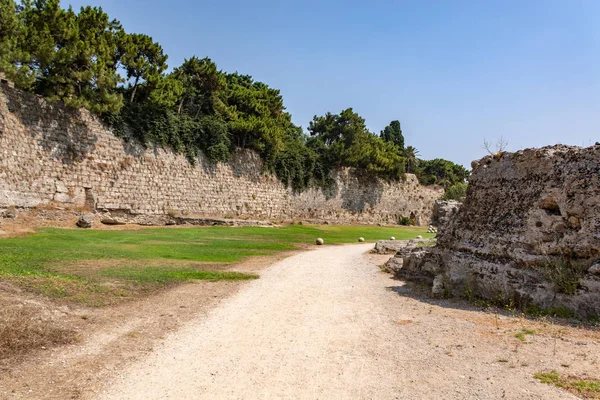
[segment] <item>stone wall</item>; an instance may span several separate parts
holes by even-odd
[[[565,307],[584,316],[600,316],[600,145],[584,148],[558,145],[539,149],[529,149],[496,157],[487,157],[474,163],[466,200],[439,234],[437,247],[427,252],[418,252],[404,258],[400,275],[432,282],[435,294],[474,295],[490,299],[504,298],[522,305],[534,304],[542,308]]]
[[[335,184],[326,190],[312,189],[298,194],[287,188],[274,176],[264,172],[260,157],[250,151],[239,151],[229,163],[212,164],[201,155],[194,166],[183,156],[161,148],[145,148],[138,144],[124,141],[116,137],[97,119],[84,110],[74,111],[57,104],[50,104],[40,97],[22,92],[0,83],[0,206],[33,207],[53,202],[61,205],[86,206],[95,210],[124,215],[162,215],[175,213],[188,215],[264,219],[323,219],[335,221],[372,223],[396,223],[401,216],[414,217],[415,222],[425,226],[430,220],[434,201],[443,194],[442,190],[420,186],[414,175],[408,175],[405,181],[390,184],[348,169],[335,172]]]

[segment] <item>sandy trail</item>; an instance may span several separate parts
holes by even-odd
[[[550,338],[540,336],[528,347],[524,345],[515,355],[520,342],[509,333],[497,334],[498,327],[483,321],[469,320],[469,315],[482,313],[444,308],[404,295],[409,289],[380,271],[372,256],[363,254],[372,248],[372,244],[325,247],[295,255],[277,263],[261,273],[261,279],[250,283],[205,316],[190,323],[171,335],[147,357],[135,363],[108,383],[100,399],[303,399],[564,399],[576,397],[550,386],[539,383],[532,378],[533,373],[561,362],[556,356],[542,350],[550,345]]]

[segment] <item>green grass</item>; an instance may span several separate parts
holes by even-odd
[[[278,228],[248,227],[157,228],[134,230],[104,230],[44,229],[33,235],[16,238],[0,239],[0,279],[7,279],[29,290],[53,297],[63,298],[100,306],[109,298],[129,297],[134,291],[151,289],[173,283],[200,279],[213,281],[226,280],[254,279],[258,276],[218,270],[229,264],[239,262],[252,256],[263,256],[296,249],[307,244],[313,244],[317,237],[323,238],[326,244],[355,243],[361,236],[372,242],[394,236],[399,240],[414,238],[418,235],[434,237],[421,228],[328,225],[324,226],[305,226],[294,225]]]
[[[541,383],[550,384],[561,388],[585,398],[596,399],[600,398],[600,380],[584,379],[578,377],[568,376],[561,376],[557,371],[553,370],[549,372],[543,372],[535,374],[534,378],[539,380]]]
[[[246,280],[259,278],[254,274],[245,274],[238,272],[201,270],[187,269],[183,268],[179,269],[175,269],[162,267],[152,267],[138,268],[122,267],[120,268],[111,268],[102,270],[99,274],[104,276],[132,280],[138,282],[163,283],[179,281],[202,280],[214,281],[225,280]]]
[[[524,329],[522,331],[515,334],[514,337],[518,339],[523,342],[527,341],[526,340],[526,335],[534,335],[536,331]]]
[[[558,307],[542,308],[534,304],[529,304],[524,310],[525,314],[534,317],[540,317],[547,316],[559,318],[577,318],[577,313],[567,308],[563,307]]]

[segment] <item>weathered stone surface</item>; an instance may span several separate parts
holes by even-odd
[[[93,214],[84,214],[79,217],[77,222],[77,226],[81,228],[92,228],[95,219]]]
[[[102,224],[109,225],[123,225],[127,224],[127,220],[121,219],[123,218],[108,216],[103,216],[100,221]],[[149,225],[155,225],[153,224],[146,224]],[[143,225],[147,225],[145,224],[140,224]]]
[[[438,235],[438,246],[419,258],[405,260],[400,275],[432,283],[438,275],[443,275],[445,289],[456,295],[463,295],[467,291],[486,298],[512,298],[523,305],[533,303],[543,308],[556,307],[567,307],[583,316],[600,315],[600,277],[596,274],[600,251],[600,145],[586,148],[558,145],[539,149],[528,149],[514,153],[505,153],[499,158],[487,157],[477,162],[471,176],[466,200]],[[574,294],[566,294],[544,266],[549,264],[557,268],[563,268],[566,262],[590,267],[578,277],[579,287]]]
[[[451,218],[458,210],[463,203],[454,200],[446,201],[439,200],[434,203],[433,215],[432,216],[433,224],[439,228],[437,229],[443,229],[447,225]],[[437,230],[433,229],[430,228],[431,231],[437,233]]]
[[[375,243],[374,252],[380,254],[394,254],[402,256],[407,253],[418,247],[422,242],[422,246],[431,246],[435,244],[435,239],[423,239],[401,240],[394,240],[382,240]]]
[[[234,155],[231,162],[214,165],[201,154],[194,166],[185,157],[161,148],[145,148],[133,142],[126,142],[116,137],[98,120],[85,111],[73,111],[56,104],[51,104],[39,97],[0,84],[0,206],[33,207],[53,202],[68,206],[86,207],[93,211],[118,213],[122,218],[143,220],[140,216],[188,215],[209,218],[230,218],[264,220],[310,220],[378,224],[397,224],[401,217],[408,217],[423,226],[430,222],[434,201],[443,194],[443,190],[421,186],[414,175],[408,173],[405,181],[388,183],[367,174],[347,169],[335,171],[332,185],[326,189],[314,188],[298,193],[284,186],[275,176],[265,173],[260,157],[252,151],[240,151]]]
[[[375,243],[374,252],[381,254],[395,254],[401,249],[407,246],[408,242],[406,241],[386,240],[382,240]]]
[[[432,295],[439,297],[443,295],[445,290],[444,281],[444,275],[440,274],[435,276],[432,285]]]
[[[399,257],[393,257],[384,264],[382,269],[386,272],[396,275],[401,268],[402,270],[403,264],[403,259]]]

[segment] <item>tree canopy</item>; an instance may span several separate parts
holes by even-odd
[[[387,126],[384,129],[380,134],[381,137],[384,141],[394,143],[402,152],[405,147],[405,141],[403,136],[400,122],[398,120],[394,120]]]
[[[292,122],[292,117],[287,111],[280,91],[243,74],[223,72],[211,59],[192,56],[168,73],[167,56],[160,44],[146,34],[126,32],[119,21],[110,18],[100,7],[62,8],[59,0],[23,0],[18,4],[13,0],[0,0],[0,70],[21,89],[45,96],[50,101],[60,101],[73,108],[85,107],[105,120],[117,135],[149,145],[168,146],[176,152],[184,153],[193,164],[201,151],[213,162],[227,161],[236,148],[253,149],[261,155],[266,169],[274,172],[287,185],[299,191],[311,185],[325,185],[331,182],[331,169],[343,167],[356,168],[383,179],[401,180],[406,172],[415,173],[423,184],[439,184],[447,187],[464,182],[468,176],[467,170],[446,160],[422,161],[414,147],[405,145],[400,122],[395,119],[377,135],[368,130],[364,119],[350,107],[337,114],[328,113],[313,118],[306,133]]]

